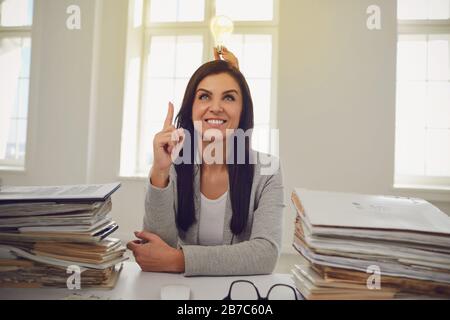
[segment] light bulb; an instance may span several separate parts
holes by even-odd
[[[214,38],[215,42],[215,46],[219,54],[221,55],[225,40],[231,35],[234,29],[234,25],[232,20],[225,16],[216,16],[212,18],[210,25],[211,32]]]

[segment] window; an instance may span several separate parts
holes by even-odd
[[[266,152],[270,152],[270,128],[274,126],[275,79],[273,70],[275,55],[277,27],[276,16],[277,0],[148,0],[143,2],[143,23],[136,28],[137,23],[130,23],[132,38],[139,38],[136,33],[141,32],[141,47],[132,39],[128,44],[127,73],[122,136],[121,165],[120,172],[121,176],[146,176],[153,160],[152,141],[155,134],[160,131],[166,114],[168,101],[173,101],[177,112],[181,104],[186,86],[191,76],[200,65],[213,59],[212,49],[214,44],[209,27],[210,19],[216,15],[225,15],[233,19],[235,25],[234,32],[226,44],[229,49],[235,53],[240,62],[241,70],[246,77],[250,87],[255,107],[255,127],[253,141],[254,148]],[[139,10],[138,0],[130,5],[131,10]]]
[[[25,158],[26,146],[27,119],[30,78],[31,43],[31,30],[33,6],[33,0],[5,0],[0,2],[0,86],[1,90],[0,99],[0,166],[15,167],[23,167]]]
[[[398,0],[398,8],[399,28],[397,62],[397,91],[395,185],[402,186],[443,189],[450,188],[450,0]]]

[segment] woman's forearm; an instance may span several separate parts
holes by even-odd
[[[173,247],[177,246],[178,233],[176,225],[175,216],[174,198],[173,181],[171,181],[164,188],[160,188],[149,182],[145,203],[145,213],[143,221],[143,229],[156,234],[162,238],[168,244]]]
[[[185,260],[185,276],[211,276],[234,275],[246,275],[269,274],[273,271],[278,260],[279,254],[279,250],[278,246],[266,239],[259,238],[232,245],[211,246],[185,245],[183,249]]]

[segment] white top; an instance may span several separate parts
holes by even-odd
[[[206,246],[222,245],[223,241],[223,232],[225,216],[228,191],[221,196],[217,199],[213,200],[207,198],[201,192],[201,206],[199,224],[199,244]]]

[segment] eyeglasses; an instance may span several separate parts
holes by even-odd
[[[268,291],[267,296],[263,297],[260,293],[258,289],[253,282],[246,280],[237,280],[232,282],[229,289],[228,294],[223,300],[299,300],[296,289],[290,285],[282,284],[276,284],[272,285]]]

